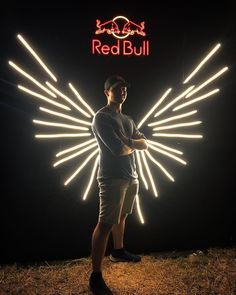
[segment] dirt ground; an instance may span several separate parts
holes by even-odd
[[[107,284],[116,295],[190,295],[194,294],[201,295],[236,295],[236,247],[224,249],[212,248],[203,252],[199,251],[188,253],[175,252],[169,253],[154,253],[151,255],[143,255],[140,263],[130,263],[124,262],[112,263],[106,255],[104,262],[103,275]],[[91,294],[88,287],[88,280],[91,270],[91,257],[73,260],[46,262],[34,264],[22,265],[16,263],[11,265],[0,265],[0,295],[27,295],[31,294],[54,295],[68,295]]]

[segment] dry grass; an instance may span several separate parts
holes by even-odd
[[[236,248],[222,249],[211,248],[204,253],[194,255],[189,253],[186,255],[176,252],[174,257],[173,252],[166,255],[158,253],[150,255],[143,255],[141,263],[113,263],[109,261],[108,257],[105,256],[103,274],[106,282],[115,294],[126,295],[160,295],[191,295],[195,294],[202,295],[210,294],[231,295],[236,294]],[[88,279],[90,274],[91,264],[91,258],[83,258],[78,260],[64,261],[46,262],[36,265],[3,265],[0,269],[0,294],[23,295],[33,294],[52,295],[69,295],[90,294],[88,287]]]

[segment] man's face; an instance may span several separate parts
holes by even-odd
[[[126,100],[127,94],[127,87],[118,85],[114,88],[107,91],[107,97],[109,101],[118,104],[122,104]]]

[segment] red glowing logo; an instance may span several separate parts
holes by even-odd
[[[103,22],[97,18],[96,23],[96,28],[95,35],[105,34],[112,35],[117,39],[114,43],[114,40],[106,40],[92,39],[92,54],[96,55],[131,56],[149,56],[149,41],[145,39],[132,40],[121,40],[133,35],[142,36],[142,37],[146,36],[145,27],[145,22],[136,23],[123,16],[117,16],[112,19]]]
[[[129,19],[123,16],[118,16],[110,20],[102,23],[98,18],[96,21],[96,25],[97,29],[94,34],[102,34],[104,33],[111,34],[115,37],[119,39],[123,39],[128,37],[129,35],[133,35],[138,34],[136,35],[146,36],[146,34],[144,30],[145,28],[145,22],[143,21],[139,24],[129,20]]]

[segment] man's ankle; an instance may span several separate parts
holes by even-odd
[[[102,272],[100,271],[92,271],[90,277],[90,278],[95,279],[103,278],[102,277]]]
[[[111,252],[114,252],[118,254],[123,253],[124,249],[124,247],[120,248],[113,248],[113,251]]]

